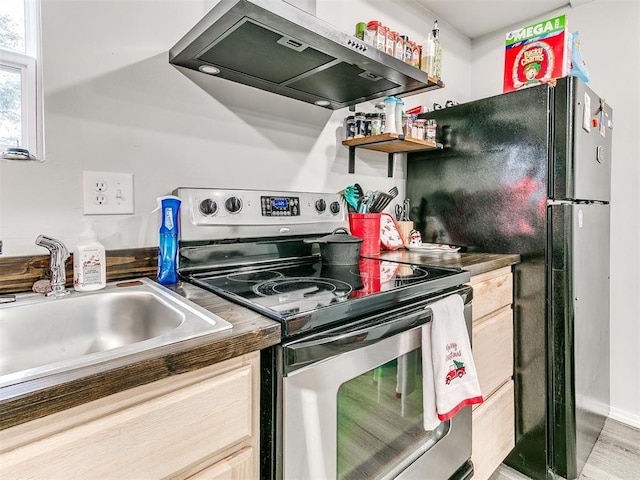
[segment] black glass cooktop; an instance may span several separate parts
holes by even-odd
[[[282,323],[283,334],[288,335],[317,328],[356,317],[415,298],[424,297],[447,288],[459,285],[468,280],[468,274],[462,270],[407,264],[372,258],[361,258],[357,265],[347,266],[326,266],[316,257],[261,267],[227,268],[209,272],[194,273],[187,276],[187,280],[231,300],[253,309]]]

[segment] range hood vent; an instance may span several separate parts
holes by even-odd
[[[222,0],[169,51],[169,60],[171,64],[203,72],[214,72],[219,77],[331,109],[337,109],[386,96],[417,93],[443,87],[442,83],[428,78],[426,73],[376,49],[320,20],[316,17],[282,0]]]

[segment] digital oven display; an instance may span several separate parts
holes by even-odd
[[[262,196],[261,198],[262,216],[299,216],[300,212],[299,208],[300,202],[298,197],[278,197]]]

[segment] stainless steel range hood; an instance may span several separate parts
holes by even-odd
[[[169,51],[169,60],[172,64],[203,72],[216,72],[219,77],[331,109],[336,109],[389,95],[412,94],[443,87],[442,83],[428,78],[426,73],[364,43],[353,36],[340,31],[309,13],[281,0],[222,0]]]

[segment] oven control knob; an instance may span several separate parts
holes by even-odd
[[[329,207],[332,214],[336,215],[337,214],[340,212],[340,203],[337,201],[333,201],[332,203],[331,201],[330,207]]]
[[[318,199],[315,203],[315,208],[318,213],[323,213],[326,209],[326,201],[323,199]]]
[[[241,210],[243,205],[241,199],[235,196],[233,196],[228,198],[225,202],[225,207],[227,211],[233,214],[237,213]]]
[[[200,202],[199,207],[200,212],[205,216],[212,216],[216,214],[218,210],[218,206],[215,200],[211,198],[206,198]]]

